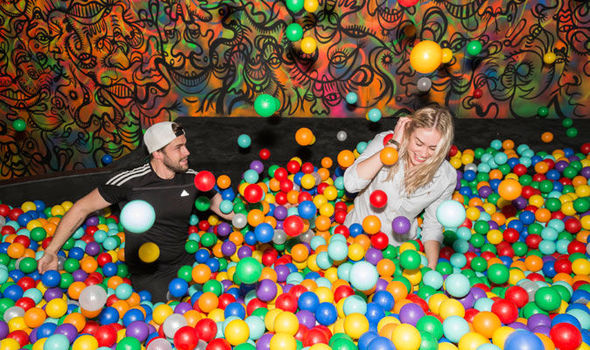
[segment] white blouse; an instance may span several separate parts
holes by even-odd
[[[423,242],[432,240],[442,242],[443,238],[443,227],[438,221],[436,215],[437,208],[442,202],[451,198],[456,186],[457,180],[456,171],[448,161],[444,161],[437,171],[431,182],[419,188],[409,197],[405,194],[404,175],[404,164],[401,162],[392,182],[386,180],[389,174],[390,167],[384,166],[371,181],[359,177],[357,171],[358,164],[384,148],[383,141],[386,135],[391,134],[390,130],[376,135],[363,152],[344,173],[344,187],[350,194],[359,192],[354,201],[354,208],[348,213],[344,225],[349,226],[354,223],[362,224],[363,219],[369,215],[376,215],[381,221],[381,231],[388,235],[390,244],[397,246],[409,240],[416,239],[418,235],[418,228],[417,217],[424,209],[425,213],[421,231],[421,238]],[[398,216],[406,216],[412,224],[410,231],[407,235],[399,235],[393,232],[392,221]],[[376,190],[383,190],[387,196],[387,204],[382,208],[374,208],[370,202],[370,194]]]

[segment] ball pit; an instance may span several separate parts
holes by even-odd
[[[0,255],[0,349],[199,349],[203,350],[244,349],[457,349],[584,349],[590,347],[590,259],[590,199],[590,145],[583,145],[578,152],[568,148],[536,153],[526,145],[515,145],[511,140],[493,140],[488,148],[455,150],[449,161],[457,169],[458,183],[452,199],[441,203],[435,215],[446,229],[437,269],[427,268],[423,242],[414,239],[394,248],[373,216],[348,227],[342,224],[352,203],[343,187],[342,173],[362,151],[343,150],[334,164],[329,158],[317,166],[295,157],[286,164],[265,166],[271,152],[260,152],[260,160],[253,161],[234,193],[229,178],[201,171],[194,185],[205,191],[217,185],[235,218],[227,223],[213,216],[206,218],[191,217],[186,251],[195,256],[194,266],[183,266],[168,286],[173,301],[153,303],[148,292],[133,290],[125,262],[123,225],[135,225],[137,233],[145,230],[145,220],[129,221],[112,213],[89,217],[65,244],[59,255],[59,271],[38,272],[36,263],[55,232],[59,220],[72,205],[71,201],[47,207],[42,201],[29,201],[16,208],[0,203],[1,232]],[[401,215],[393,220],[394,235],[407,235],[412,223]],[[314,139],[313,133],[303,130],[296,137],[299,145],[311,145]],[[146,246],[141,256],[150,261],[158,260],[157,246]],[[388,200],[384,193],[373,193],[370,204],[379,209]],[[279,107],[269,98],[259,112],[271,115]],[[383,156],[395,163],[397,153]],[[207,211],[208,203],[200,202]]]

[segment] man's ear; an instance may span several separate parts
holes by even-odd
[[[161,160],[163,157],[162,151],[161,150],[157,150],[157,151],[152,152],[151,156],[155,159]]]

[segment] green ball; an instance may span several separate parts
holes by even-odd
[[[436,267],[436,271],[443,275],[448,275],[452,273],[453,273],[453,266],[448,262],[443,262],[445,261],[438,263]]]
[[[548,115],[549,111],[548,107],[542,106],[538,108],[537,111],[538,116],[542,117],[546,117]]]
[[[219,297],[223,292],[223,286],[220,281],[214,280],[210,280],[203,284],[203,292],[211,292],[218,296]]]
[[[479,256],[477,256],[473,258],[470,265],[473,270],[477,272],[482,272],[486,270],[487,268],[487,262],[484,257]]]
[[[528,250],[528,246],[523,242],[515,242],[512,246],[512,247],[514,251],[515,255],[520,257],[525,255],[526,254]]]
[[[345,338],[338,338],[330,345],[331,349],[336,350],[357,350],[358,348],[354,343],[353,341]]]
[[[222,258],[223,259],[218,259],[219,265],[219,271],[225,271],[227,267],[228,264],[227,260]]]
[[[234,350],[255,350],[256,348],[255,346],[249,343],[243,343],[234,347]]]
[[[485,244],[486,240],[485,236],[484,236],[481,234],[473,234],[471,238],[470,239],[470,243],[476,248],[480,248]]]
[[[548,313],[542,309],[538,307],[536,303],[534,302],[528,302],[521,310],[522,314],[522,318],[523,317],[527,319],[531,317],[532,315],[540,313],[543,314],[548,315]]]
[[[141,348],[141,344],[138,339],[137,339],[133,337],[123,337],[119,342],[116,347],[116,350],[140,350]]]
[[[438,340],[443,336],[443,327],[441,322],[434,316],[430,315],[427,315],[420,318],[415,326],[419,330],[420,334],[428,334],[432,336]]]
[[[467,53],[472,56],[476,56],[477,55],[481,52],[482,48],[482,43],[478,40],[473,40],[467,44]]]
[[[392,245],[388,245],[382,252],[383,252],[383,258],[392,260],[396,258],[398,254],[398,248]]]
[[[475,222],[474,228],[475,232],[481,234],[487,234],[490,228],[490,226],[488,222],[483,220],[479,220]]]
[[[14,120],[12,125],[15,130],[19,132],[21,132],[25,130],[26,128],[26,122],[22,119],[18,119]]]
[[[44,229],[41,227],[35,227],[37,228],[33,228],[30,233],[30,238],[34,240],[35,241],[39,242],[45,239],[47,234],[46,233],[45,229]]]
[[[66,272],[61,274],[61,278],[59,286],[63,289],[68,289],[70,285],[74,282],[74,279],[72,274]]]
[[[526,186],[531,184],[533,180],[531,175],[525,174],[521,176],[520,175],[519,181],[522,186]]]
[[[579,198],[575,200],[574,201],[573,205],[575,210],[579,213],[583,213],[589,210],[590,208],[590,200],[586,197],[582,197],[584,198]]]
[[[558,291],[551,287],[540,287],[535,293],[535,304],[540,308],[545,311],[552,311],[558,309],[561,304],[561,297]]]
[[[287,0],[286,3],[288,9],[293,12],[296,13],[300,12],[303,9],[304,5],[304,0]]]
[[[210,232],[206,232],[201,236],[201,240],[200,242],[203,247],[209,248],[214,246],[217,242],[217,237],[214,233]]]
[[[577,170],[573,167],[570,165],[571,166],[567,166],[563,171],[563,175],[567,178],[572,179],[578,174],[578,170]],[[566,193],[565,190],[565,185],[564,188],[562,191],[562,193]]]
[[[509,272],[508,267],[502,264],[497,263],[490,266],[488,270],[488,274],[487,276],[490,282],[496,284],[503,284],[507,282],[509,278]]]
[[[289,40],[293,42],[299,41],[302,37],[303,33],[302,27],[298,24],[297,23],[293,23],[286,27],[286,35]]]
[[[64,270],[70,273],[72,273],[80,268],[80,264],[78,260],[73,258],[69,258],[64,261]]]
[[[573,120],[570,118],[565,118],[564,120],[563,118],[562,125],[563,127],[568,128],[572,126],[573,124]]]
[[[252,312],[252,316],[257,316],[262,318],[263,319],[264,319],[269,310],[268,309],[263,307],[259,307]]]
[[[560,210],[561,206],[561,202],[559,199],[555,198],[548,198],[545,202],[545,207],[552,212],[554,212]],[[575,207],[575,202],[574,205]]]
[[[190,254],[193,254],[197,252],[199,248],[199,243],[193,240],[188,240],[185,244],[185,251]]]
[[[578,130],[576,128],[572,127],[566,130],[566,135],[571,138],[573,138],[577,136],[578,134]]]
[[[562,300],[569,303],[571,296],[570,292],[565,286],[557,284],[555,284],[551,287],[553,288],[558,292]]]
[[[199,196],[195,201],[195,208],[199,211],[207,211],[210,207],[210,201],[208,197],[204,196]]]
[[[117,265],[117,276],[122,277],[128,277],[129,274],[127,265],[125,264],[121,264]]]
[[[552,191],[554,187],[553,184],[554,183],[550,180],[546,179],[546,180],[541,181],[539,188],[543,193],[548,193]]]
[[[37,263],[35,259],[30,257],[24,257],[19,263],[19,268],[23,273],[27,274],[31,273],[37,269]]]
[[[430,286],[424,285],[419,288],[419,289],[416,293],[418,296],[424,300],[428,300],[429,297],[437,293],[437,290]]]
[[[421,262],[421,258],[420,255],[417,251],[413,250],[407,250],[403,252],[402,252],[400,256],[400,262],[401,266],[405,269],[412,270],[419,268]]]
[[[262,267],[260,263],[256,259],[252,257],[246,257],[241,259],[236,266],[235,274],[241,282],[248,284],[252,284],[258,281],[261,275],[262,271]]]
[[[273,96],[266,94],[260,94],[256,99],[254,103],[254,109],[260,116],[265,117],[270,117],[277,111],[275,98]]]
[[[177,273],[177,277],[182,279],[189,283],[193,282],[192,281],[192,267],[187,265],[183,265],[178,271]]]

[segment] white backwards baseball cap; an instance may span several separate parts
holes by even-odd
[[[178,124],[173,122],[165,121],[153,125],[147,129],[143,137],[144,142],[147,148],[149,154],[150,154],[166,146],[176,138],[185,134],[183,128]]]

